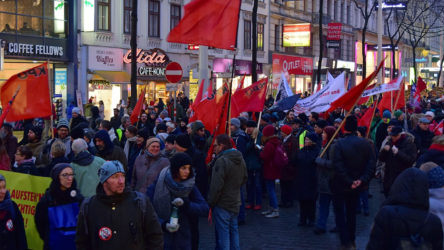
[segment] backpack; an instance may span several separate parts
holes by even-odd
[[[427,213],[427,215],[423,223],[415,233],[411,233],[407,223],[403,220],[402,220],[404,223],[409,233],[409,236],[405,237],[400,237],[398,243],[396,250],[429,250],[433,249],[431,242],[426,241],[421,233],[429,218],[430,213]]]
[[[273,162],[272,163],[274,167],[281,169],[287,165],[289,161],[288,157],[286,153],[283,148],[282,144],[280,144],[276,146],[275,151],[273,158]]]

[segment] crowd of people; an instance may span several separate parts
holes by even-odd
[[[299,226],[312,230],[317,235],[331,231],[339,234],[342,249],[355,249],[356,214],[369,215],[369,182],[375,178],[379,179],[386,200],[376,216],[367,249],[396,249],[399,244],[429,244],[435,249],[443,249],[444,197],[444,135],[434,135],[444,116],[442,102],[424,102],[421,107],[393,111],[377,109],[370,128],[357,125],[368,107],[362,105],[345,118],[343,110],[338,109],[329,114],[282,112],[272,112],[266,107],[261,115],[244,112],[229,121],[230,134],[214,135],[206,129],[204,121],[188,122],[189,101],[182,94],[178,102],[184,111],[174,119],[172,107],[161,100],[157,103],[145,104],[138,121],[132,125],[130,121],[131,110],[123,106],[114,109],[114,116],[109,120],[104,119],[103,108],[92,108],[97,115],[85,118],[77,106],[70,110],[71,119],[60,118],[55,126],[53,138],[49,137],[50,121],[24,123],[24,139],[19,142],[13,134],[13,125],[5,123],[0,131],[0,169],[32,175],[50,177],[52,182],[36,207],[35,224],[46,249],[195,249],[199,249],[199,216],[212,218],[215,228],[217,249],[239,249],[238,226],[247,223],[246,210],[258,211],[267,219],[278,218],[280,209],[290,209],[297,204],[299,208]],[[27,249],[22,217],[20,211],[7,192],[6,183],[15,182],[0,176],[0,240],[5,249]],[[334,212],[335,228],[326,228],[331,205]],[[212,158],[208,165],[206,159],[209,154]],[[266,196],[268,204],[262,201]]]

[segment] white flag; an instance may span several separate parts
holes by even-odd
[[[293,93],[291,89],[288,84],[285,74],[282,72],[277,94],[275,99],[275,103],[283,99],[293,95]]]
[[[366,97],[374,95],[391,91],[396,91],[400,89],[401,83],[403,80],[403,76],[401,76],[388,83],[382,84],[375,87],[371,89],[365,90],[362,95],[362,97]]]

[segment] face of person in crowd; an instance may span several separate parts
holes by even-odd
[[[185,121],[181,121],[180,124],[181,127],[185,127],[187,124],[186,125]]]
[[[427,118],[431,123],[433,119],[433,117],[429,115],[426,115],[425,118]]]
[[[18,162],[19,162],[25,159],[24,155],[22,154],[21,153],[18,149],[15,154],[15,161]]]
[[[310,117],[308,117],[310,122],[314,122],[315,120],[312,115],[311,113],[309,116]]]
[[[315,125],[314,128],[315,133],[319,135],[319,133],[320,135],[323,131],[324,130],[317,125]]]
[[[401,121],[405,119],[405,114],[401,114],[398,119],[399,120]]]
[[[174,128],[173,128],[169,126],[167,126],[167,133],[169,134],[173,132]]]
[[[71,188],[74,178],[74,173],[72,168],[68,167],[64,169],[63,169],[61,173],[59,175],[59,180],[61,185],[61,189],[64,190]]]
[[[175,142],[174,147],[177,152],[185,152],[187,149],[183,147],[182,147],[178,144]]]
[[[123,173],[115,173],[110,177],[103,183],[103,187],[106,194],[106,195],[110,196],[115,195],[122,194],[125,188],[125,174]]]
[[[141,120],[142,122],[146,122],[148,118],[147,115],[148,114],[142,114],[141,116]]]
[[[144,142],[144,138],[141,136],[137,135],[137,137],[136,141],[137,145],[142,145]]]
[[[117,117],[118,117],[120,112],[118,110],[114,110],[114,116]]]
[[[391,136],[392,142],[395,142],[399,140],[401,136],[401,133],[395,136]]]
[[[134,137],[135,135],[130,132],[127,130],[125,130],[125,136],[127,139],[130,138]]]
[[[29,130],[28,135],[28,141],[33,142],[36,138],[36,134],[31,130]]]
[[[104,141],[100,140],[102,139],[96,138],[95,139],[95,143],[96,147],[100,150],[103,150],[105,148],[105,144]]]
[[[158,120],[155,121],[155,124],[156,128],[159,123],[160,125],[160,121]]]
[[[420,122],[419,125],[420,129],[424,131],[427,131],[429,128],[429,124],[423,123]]]
[[[291,123],[292,130],[298,130],[300,126],[300,124],[298,123],[293,123],[292,125]]]
[[[131,121],[128,119],[122,124],[123,128],[127,129],[126,128],[131,125]]]
[[[192,129],[191,126],[187,126],[187,133],[190,134],[192,133]]]
[[[184,165],[179,168],[178,177],[178,179],[181,181],[188,179],[189,175],[190,175],[191,167],[190,165]]]
[[[313,144],[313,142],[307,137],[305,137],[304,142],[304,146],[307,147],[314,145]]]
[[[326,141],[328,136],[326,132],[324,131],[322,134],[322,140],[325,141]]]
[[[59,127],[61,128],[57,129],[57,133],[59,138],[62,139],[66,138],[68,136],[69,132],[68,128],[64,127]]]
[[[175,144],[173,143],[166,142],[165,145],[165,150],[168,151],[173,151],[171,150],[175,149]]]
[[[160,152],[160,144],[157,142],[153,142],[155,143],[151,143],[147,148],[148,152],[152,154],[153,155],[158,155]]]
[[[251,135],[253,132],[255,128],[256,127],[247,127],[246,129],[246,133],[249,135]]]
[[[384,123],[387,123],[389,119],[384,117],[382,119]]]
[[[0,202],[4,201],[6,194],[7,191],[6,186],[6,182],[4,181],[0,181]]]
[[[392,126],[388,126],[387,129],[388,134],[390,134],[392,129],[394,126],[390,125]]]
[[[287,116],[288,121],[289,120],[293,120],[295,117],[294,112],[289,112]]]
[[[223,147],[221,143],[220,145],[217,140],[216,141],[213,146],[214,151],[217,155],[218,154],[223,151]]]
[[[150,118],[154,120],[155,118],[156,120],[156,114],[155,113],[151,113],[150,116]]]
[[[89,138],[86,136],[83,137],[83,138],[88,145],[90,142],[91,142]]]
[[[205,128],[200,128],[202,129],[197,130],[197,135],[201,137],[204,137],[205,135]]]
[[[239,129],[235,126],[233,125],[232,125],[230,125],[231,131],[235,131]]]
[[[77,113],[73,112],[72,114],[72,118],[76,118],[80,115]]]
[[[338,128],[340,125],[340,123],[339,122],[335,122],[334,125],[334,127]]]

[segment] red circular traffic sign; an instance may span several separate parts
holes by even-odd
[[[183,75],[183,71],[181,66],[179,63],[175,62],[170,62],[166,67],[165,72],[165,76],[167,80],[171,83],[176,83],[180,81]]]

